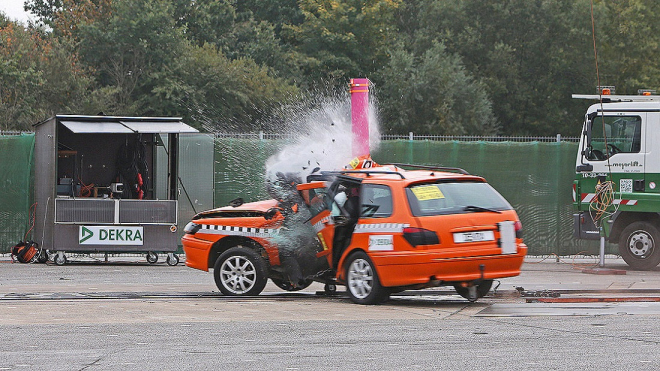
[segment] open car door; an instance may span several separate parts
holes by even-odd
[[[316,233],[323,250],[316,254],[317,258],[326,257],[328,265],[331,266],[332,262],[331,247],[332,249],[332,239],[334,235],[334,224],[331,219],[327,200],[329,199],[328,190],[324,181],[318,181],[314,182],[306,183],[297,186],[300,193],[305,203],[309,208],[311,215],[310,221]]]
[[[340,175],[335,177],[331,183],[322,181],[312,182],[299,185],[298,188],[304,201],[309,208],[312,215],[310,220],[323,249],[316,257],[326,256],[330,267],[336,269],[342,253],[350,243],[354,229],[360,214],[360,196],[361,180],[354,178]]]

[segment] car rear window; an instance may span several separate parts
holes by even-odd
[[[445,182],[441,183],[429,183],[414,185],[406,189],[407,196],[411,210],[414,216],[424,216],[468,213],[478,211],[495,211],[512,210],[511,205],[494,189],[488,183],[480,182]]]

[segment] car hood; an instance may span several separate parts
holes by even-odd
[[[236,207],[230,206],[226,206],[201,212],[196,215],[193,220],[215,217],[261,216],[269,209],[277,206],[277,200],[273,199],[268,200],[246,203]]]

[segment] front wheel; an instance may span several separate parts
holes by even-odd
[[[657,245],[660,243],[660,233],[654,225],[648,222],[637,221],[631,224],[625,228],[621,234],[619,241],[619,251],[623,259],[631,268],[639,270],[649,270],[660,264],[660,246]]]
[[[266,264],[261,256],[255,251],[249,248],[238,246],[229,249],[220,255],[214,266],[214,276],[216,284],[219,289],[224,295],[231,296],[249,296],[258,295],[264,288],[267,282],[268,277]]]
[[[346,274],[346,282],[348,297],[355,303],[368,305],[377,304],[386,300],[389,296],[389,291],[381,285],[374,265],[366,253],[360,251],[351,255],[347,263]]]

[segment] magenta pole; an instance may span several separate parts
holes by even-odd
[[[352,153],[355,157],[369,154],[370,149],[369,145],[369,81],[367,78],[355,78],[350,80],[351,105],[352,121]]]

